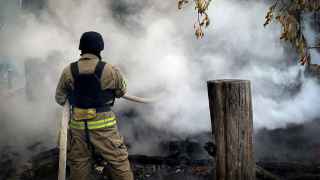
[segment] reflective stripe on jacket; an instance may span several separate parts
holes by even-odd
[[[112,127],[116,125],[116,118],[115,116],[113,117],[109,117],[104,119],[96,120],[89,120],[87,121],[88,127],[89,130],[91,130],[105,128]],[[85,122],[83,121],[79,121],[72,119],[69,124],[70,128],[77,129],[85,130]]]

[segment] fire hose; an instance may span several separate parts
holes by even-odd
[[[123,98],[129,101],[133,102],[146,104],[151,103],[156,101],[157,100],[153,98],[149,99],[136,96],[132,96],[132,95],[125,94],[122,98]]]
[[[65,180],[66,178],[66,170],[67,152],[67,138],[68,124],[70,116],[70,106],[68,101],[67,101],[64,106],[64,108],[62,118],[60,124],[59,143],[59,169],[58,180]]]

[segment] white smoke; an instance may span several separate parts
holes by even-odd
[[[53,117],[47,118],[48,112],[55,113],[58,108],[54,101],[54,94],[59,74],[68,63],[77,60],[79,53],[77,49],[80,37],[83,32],[92,30],[100,32],[104,36],[106,45],[103,56],[107,62],[119,66],[128,80],[129,93],[148,97],[161,95],[162,99],[154,105],[137,105],[121,100],[116,106],[118,111],[130,107],[136,108],[141,114],[141,123],[147,123],[157,128],[177,133],[191,134],[211,130],[206,87],[206,80],[225,78],[250,79],[252,83],[254,110],[254,128],[273,128],[286,126],[287,123],[301,123],[319,117],[318,107],[320,103],[316,96],[319,91],[319,87],[312,79],[304,79],[299,92],[290,94],[288,86],[298,84],[300,67],[288,67],[285,63],[291,56],[279,39],[280,28],[277,24],[263,29],[264,17],[269,5],[259,2],[226,0],[214,1],[209,9],[209,15],[212,21],[203,40],[199,41],[194,36],[193,24],[196,19],[195,10],[190,6],[179,12],[174,1],[140,1],[135,3],[127,0],[117,1],[104,1],[100,0],[80,1],[48,0],[48,9],[33,14],[17,9],[14,18],[11,12],[6,12],[6,28],[0,31],[1,46],[0,51],[2,55],[9,57],[22,66],[24,61],[29,57],[36,58],[47,64],[46,71],[50,76],[42,90],[45,107],[36,116],[31,109],[22,108],[19,116],[12,112],[13,121],[17,121],[27,125],[22,128],[29,128],[28,123],[21,122],[21,116],[33,114],[29,121],[33,124],[44,124],[40,127],[54,127]],[[64,57],[61,63],[46,61],[48,55],[55,51],[62,53]],[[14,102],[20,106],[29,105],[26,101]],[[8,1],[1,4],[2,7],[7,5]],[[34,108],[41,106],[39,102]],[[55,68],[51,69],[51,62]],[[29,129],[36,131],[33,127]]]

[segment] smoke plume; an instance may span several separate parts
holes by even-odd
[[[284,127],[289,123],[301,123],[318,118],[320,101],[317,95],[320,89],[314,80],[303,77],[303,70],[297,65],[288,65],[288,62],[297,62],[295,53],[279,40],[280,26],[275,24],[264,29],[263,22],[268,5],[260,1],[246,1],[224,0],[214,1],[209,8],[209,15],[212,21],[202,41],[196,40],[194,35],[193,24],[196,19],[194,8],[190,6],[179,12],[175,1],[132,1],[126,0],[108,1],[98,0],[84,1],[48,0],[41,9],[25,5],[21,10],[18,1],[4,0],[0,2],[0,36],[1,44],[0,49],[1,59],[9,59],[16,72],[13,89],[24,88],[24,63],[30,58],[41,64],[41,86],[33,89],[39,97],[36,102],[30,102],[21,95],[3,99],[11,106],[2,103],[1,110],[8,116],[4,120],[12,134],[22,141],[27,137],[38,137],[51,140],[49,144],[53,144],[59,118],[56,113],[62,110],[54,103],[54,93],[60,73],[65,66],[79,57],[78,45],[81,34],[86,31],[99,31],[104,37],[106,46],[103,55],[104,60],[120,68],[128,81],[128,90],[130,94],[148,97],[159,97],[159,101],[151,105],[136,105],[120,99],[114,108],[119,112],[132,107],[140,114],[134,121],[171,133],[188,135],[211,130],[206,87],[206,80],[231,78],[252,80],[254,124],[255,129]],[[30,135],[23,136],[15,132],[20,132]],[[129,122],[130,118],[124,118]]]

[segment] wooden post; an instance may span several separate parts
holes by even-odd
[[[212,126],[212,130],[214,135],[217,148],[216,157],[216,170],[215,174],[216,180],[255,180],[255,163],[253,155],[252,135],[253,131],[252,109],[250,81],[246,80],[216,80],[207,82],[208,88],[209,103]]]

